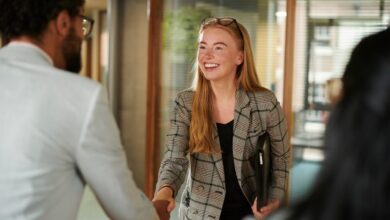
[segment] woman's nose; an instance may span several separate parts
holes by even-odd
[[[206,50],[205,53],[204,57],[207,59],[213,58],[214,57],[213,52],[212,50]]]

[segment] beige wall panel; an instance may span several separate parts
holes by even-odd
[[[119,100],[118,113],[119,125],[121,132],[123,142],[127,155],[129,166],[133,172],[134,178],[138,186],[144,190],[145,168],[145,143],[146,121],[146,106],[147,54],[148,25],[147,18],[147,0],[128,0],[126,1],[118,1],[118,36],[118,67],[118,95]]]

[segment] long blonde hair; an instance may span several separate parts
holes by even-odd
[[[189,143],[189,153],[216,153],[220,152],[216,145],[213,135],[214,125],[213,114],[213,105],[211,105],[213,98],[213,94],[210,83],[205,77],[196,60],[195,76],[193,86],[195,91],[192,106],[192,117],[190,126]],[[238,66],[237,71],[237,82],[239,87],[248,92],[252,92],[262,90],[255,68],[252,50],[248,32],[245,27],[232,18],[232,22],[227,25],[225,25],[219,22],[219,18],[215,18],[208,22],[203,22],[198,33],[202,33],[207,28],[213,27],[225,30],[240,42],[239,49],[243,52],[244,56],[243,63]]]

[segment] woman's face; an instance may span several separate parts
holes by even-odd
[[[198,64],[206,79],[212,81],[218,81],[235,80],[237,66],[243,62],[243,52],[239,50],[239,42],[227,31],[223,29],[215,27],[208,27],[202,31],[199,37],[198,48]]]

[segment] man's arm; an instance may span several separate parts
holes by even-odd
[[[141,190],[138,189],[132,177],[132,173],[128,168],[124,150],[121,143],[118,129],[107,100],[107,96],[103,88],[100,85],[94,98],[91,102],[78,147],[76,151],[76,159],[78,167],[86,181],[91,187],[108,216],[113,219],[158,219],[157,215],[151,203]]]

